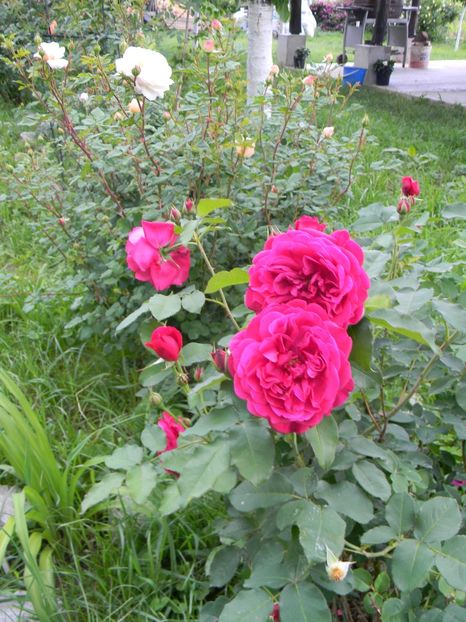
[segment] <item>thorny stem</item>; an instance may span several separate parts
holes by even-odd
[[[369,559],[372,558],[384,557],[399,545],[398,541],[385,547],[383,550],[375,552],[369,552],[345,540],[345,549],[351,552],[356,553],[365,557]]]
[[[211,275],[213,276],[215,275],[215,271],[206,253],[199,236],[195,232],[193,239],[197,246]],[[240,331],[240,327],[233,315],[230,309],[223,291],[221,288],[217,291],[220,295],[222,301],[221,305],[222,305],[227,315],[233,324],[236,330]]]
[[[355,164],[358,157],[361,152],[365,137],[365,129],[362,125],[360,132],[356,149],[351,159],[348,174],[348,180],[346,185],[338,194],[333,203],[335,205],[349,190],[351,186],[353,179],[353,173]]]
[[[374,425],[380,434],[382,434],[382,430],[380,427],[380,425],[377,420],[370,407],[370,405],[364,392],[360,389],[360,392],[365,405],[365,408],[367,413],[371,419]]]

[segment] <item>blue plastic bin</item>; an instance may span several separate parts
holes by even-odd
[[[363,84],[364,82],[367,71],[367,69],[363,68],[348,66],[343,66],[343,83],[349,85]]]

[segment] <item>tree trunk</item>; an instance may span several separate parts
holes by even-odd
[[[248,58],[247,69],[248,87],[247,91],[249,103],[257,95],[260,85],[268,78],[272,64],[272,6],[270,2],[266,0],[250,0],[248,6]]]
[[[389,0],[378,0],[376,13],[376,17],[372,42],[373,45],[383,45],[384,40],[387,26],[388,10],[389,4]]]
[[[301,4],[302,0],[290,0],[290,13],[289,30],[290,34],[301,34],[302,25],[301,20]]]

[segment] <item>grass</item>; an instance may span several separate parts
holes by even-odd
[[[121,440],[139,434],[145,415],[136,410],[134,377],[126,370],[133,368],[123,355],[106,356],[98,340],[82,345],[62,338],[63,327],[71,317],[69,302],[60,295],[61,267],[48,264],[41,246],[36,243],[29,221],[27,205],[1,203],[0,208],[2,235],[0,258],[3,269],[0,275],[9,295],[0,299],[0,365],[12,372],[41,416],[58,462],[63,465],[72,451],[87,437],[91,440],[84,448],[82,460],[92,456],[107,455]],[[77,518],[72,524],[64,525],[53,551],[58,597],[63,606],[62,619],[68,621],[113,622],[127,620],[167,622],[193,621],[207,590],[203,569],[206,553],[213,545],[208,526],[223,511],[219,504],[209,499],[167,520],[158,518],[155,514],[138,518],[117,508],[92,519]],[[464,109],[422,100],[409,100],[393,94],[364,89],[353,96],[351,107],[334,120],[336,131],[344,135],[357,129],[364,114],[368,112],[370,137],[361,155],[361,175],[346,198],[349,219],[359,207],[373,202],[392,203],[397,199],[401,173],[420,178],[422,193],[417,209],[441,217],[441,209],[447,202],[465,199],[464,164],[466,115]],[[13,160],[18,140],[12,108],[3,104],[0,108],[0,138],[9,152],[7,161]],[[330,51],[338,53],[342,35],[319,33],[310,43],[314,60]],[[22,550],[8,559],[12,570],[1,579],[0,590],[21,588]],[[434,247],[448,242],[448,226],[423,233]],[[46,302],[28,310],[24,303],[38,292],[53,292]]]

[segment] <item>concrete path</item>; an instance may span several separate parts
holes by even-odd
[[[466,60],[451,60],[447,61],[430,61],[428,69],[413,69],[396,65],[388,87],[374,87],[382,90],[387,90],[414,97],[425,97],[429,99],[450,104],[459,104],[466,107]]]

